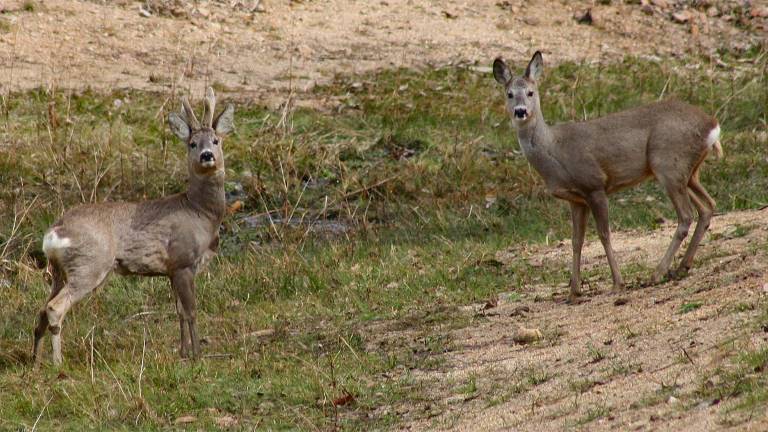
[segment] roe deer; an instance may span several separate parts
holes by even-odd
[[[219,239],[218,231],[226,209],[224,183],[224,159],[221,136],[233,129],[234,106],[230,105],[214,119],[215,99],[212,88],[207,88],[205,100],[205,111],[202,126],[198,121],[186,98],[182,98],[183,114],[171,113],[168,118],[169,129],[187,145],[188,187],[186,192],[154,200],[135,203],[117,202],[82,205],[69,210],[48,230],[43,239],[43,250],[48,258],[52,277],[52,288],[46,306],[40,310],[34,334],[34,363],[40,362],[40,344],[47,328],[52,333],[53,362],[57,365],[62,362],[61,335],[62,322],[69,309],[86,295],[101,285],[113,270],[120,275],[166,276],[170,279],[180,322],[181,342],[181,357],[199,357],[200,349],[196,325],[195,275],[217,251]]]
[[[572,240],[573,254],[570,299],[581,294],[580,259],[589,209],[594,216],[599,237],[604,247],[612,275],[614,289],[622,289],[623,283],[610,241],[607,195],[632,186],[654,176],[670,197],[678,217],[678,225],[672,241],[653,274],[651,282],[658,283],[665,276],[692,223],[691,201],[698,211],[699,219],[687,250],[676,272],[669,272],[671,276],[684,275],[692,265],[697,248],[709,226],[715,207],[714,201],[699,182],[699,170],[710,151],[718,158],[723,155],[719,140],[720,128],[716,119],[696,107],[677,100],[667,100],[642,106],[588,121],[567,123],[547,126],[541,112],[538,85],[543,67],[542,55],[537,50],[521,77],[514,77],[509,68],[501,58],[495,59],[493,66],[494,78],[504,87],[507,110],[515,127],[520,145],[528,161],[541,176],[551,194],[570,203],[573,227]]]

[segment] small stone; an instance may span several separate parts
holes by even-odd
[[[141,5],[139,5],[139,15],[143,17],[148,18],[152,16],[152,14]]]
[[[654,12],[655,11],[652,5],[648,4],[643,4],[641,7],[641,11],[646,14],[648,15],[652,15]]]
[[[584,11],[575,13],[573,18],[580,24],[592,25],[595,21],[595,18],[591,8]]]
[[[681,24],[686,23],[691,20],[692,16],[690,12],[687,10],[683,10],[681,11],[675,12],[672,14],[672,18],[676,23],[680,23]]]
[[[529,329],[521,327],[515,332],[512,338],[515,343],[522,344],[526,344],[534,342],[539,340],[543,337],[542,332],[538,329]]]
[[[750,15],[751,17],[756,18],[768,17],[768,6],[754,6],[750,11]]]
[[[523,22],[528,25],[535,26],[539,25],[541,21],[537,17],[527,16],[523,18]]]

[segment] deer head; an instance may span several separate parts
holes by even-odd
[[[493,65],[493,71],[496,81],[503,85],[506,97],[506,108],[517,128],[528,123],[530,119],[535,118],[540,111],[540,104],[537,84],[543,69],[543,61],[541,52],[537,51],[533,56],[521,77],[514,77],[510,69],[501,57],[496,58]]]
[[[168,118],[169,125],[173,133],[187,145],[189,174],[193,176],[211,176],[224,171],[224,160],[222,146],[222,136],[230,132],[233,128],[234,107],[230,104],[219,115],[214,118],[215,100],[213,89],[209,87],[206,92],[205,103],[205,109],[202,125],[197,119],[186,97],[182,98],[182,113],[172,112]]]

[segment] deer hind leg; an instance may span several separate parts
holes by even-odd
[[[688,193],[697,210],[699,216],[693,236],[678,269],[678,274],[686,274],[693,264],[693,260],[699,245],[708,230],[715,208],[715,202],[699,182],[699,173],[697,168],[688,183]]]
[[[46,305],[45,312],[47,317],[48,327],[52,335],[52,347],[53,351],[52,355],[54,365],[60,365],[63,359],[61,345],[61,331],[64,318],[72,306],[103,283],[109,273],[110,267],[96,266],[88,268],[79,268],[67,272],[67,282],[59,292]]]
[[[659,181],[665,188],[672,202],[678,217],[678,225],[668,248],[653,274],[651,281],[654,284],[659,283],[667,273],[674,257],[684,240],[687,236],[693,219],[691,206],[689,201],[687,186],[683,183],[667,178],[660,176]]]
[[[572,237],[572,247],[573,251],[572,264],[572,268],[570,284],[570,297],[575,297],[581,295],[581,277],[580,273],[581,255],[585,234],[588,211],[588,207],[583,204],[571,202],[571,211],[573,228]]]
[[[599,237],[604,247],[611,271],[613,280],[613,286],[615,290],[621,290],[624,284],[611,244],[608,211],[608,202],[607,197],[604,191],[594,192],[588,196],[587,201],[595,219]]]
[[[33,362],[36,366],[42,361],[40,349],[41,351],[42,340],[48,328],[49,323],[46,306],[44,307],[38,312],[37,324],[34,331],[33,358]],[[53,263],[51,265],[52,282],[51,291],[48,297],[46,304],[59,294],[65,284],[65,276],[63,271],[59,268],[57,264]]]

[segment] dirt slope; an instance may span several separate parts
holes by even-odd
[[[140,14],[139,5],[146,2],[120,0],[111,2],[63,0],[39,2],[8,0],[0,4],[0,91],[48,86],[72,89],[91,87],[100,89],[125,88],[164,90],[178,85],[202,93],[203,84],[213,81],[243,96],[281,93],[291,87],[301,92],[338,74],[358,73],[381,68],[467,62],[489,65],[494,56],[501,54],[517,62],[525,61],[535,49],[543,49],[548,61],[613,59],[628,53],[659,56],[689,52],[714,53],[717,47],[745,47],[757,37],[726,20],[697,11],[695,31],[690,23],[673,24],[668,11],[644,13],[638,5],[593,6],[593,25],[578,24],[573,16],[595,2],[462,0],[416,2],[411,0],[364,1],[348,0],[309,1],[262,0],[263,13],[250,13],[247,1],[197,2],[158,0],[149,3],[180,4],[181,17],[156,12],[147,18]]]
[[[447,363],[436,370],[414,372],[417,379],[436,389],[429,403],[406,410],[405,416],[413,420],[404,429],[474,431],[512,430],[553,431],[580,425],[585,430],[653,430],[686,431],[722,430],[731,399],[698,401],[692,395],[720,367],[728,369],[734,356],[744,350],[768,347],[768,334],[756,327],[755,318],[764,309],[768,295],[768,279],[765,269],[768,239],[767,210],[726,214],[715,218],[707,241],[703,244],[694,269],[685,280],[640,289],[638,278],[646,278],[669,243],[674,228],[671,224],[651,233],[616,232],[613,242],[625,273],[641,266],[651,267],[634,272],[628,279],[635,279],[635,287],[623,294],[610,293],[610,280],[601,243],[593,238],[585,247],[585,269],[601,269],[597,276],[593,275],[585,304],[567,305],[562,300],[567,287],[533,286],[523,293],[521,302],[500,302],[497,307],[483,311],[482,305],[473,305],[470,312],[479,314],[475,324],[451,333],[456,348],[447,354]],[[513,249],[497,255],[498,260],[527,259],[538,265],[567,268],[571,255],[569,242],[525,254]],[[519,326],[543,330],[544,340],[526,346],[513,343],[511,336]],[[737,430],[768,430],[763,412],[754,419],[738,425]],[[700,304],[700,308],[684,313],[685,304]],[[467,382],[472,382],[477,391],[467,390]]]

